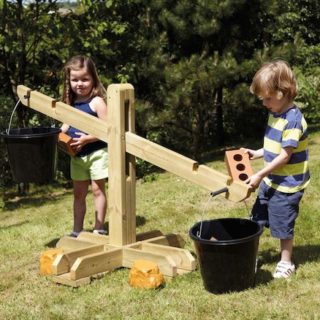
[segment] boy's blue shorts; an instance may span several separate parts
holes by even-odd
[[[303,190],[293,193],[286,193],[280,192],[270,187],[263,181],[260,186],[258,195],[252,210],[252,220],[258,223],[262,226],[269,227],[272,236],[281,239],[292,239],[294,234],[295,221],[298,216],[299,210],[299,203],[305,191]]]

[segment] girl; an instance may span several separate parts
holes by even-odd
[[[93,232],[100,234],[106,234],[104,227],[107,203],[105,189],[105,181],[108,176],[108,161],[107,144],[88,134],[66,124],[62,124],[61,130],[73,138],[72,147],[77,155],[71,158],[70,166],[71,172],[71,177],[73,181],[74,199],[73,207],[74,213],[74,222],[72,236],[76,238],[83,229],[84,219],[86,212],[86,199],[90,182],[94,199],[95,213],[95,224]],[[64,79],[63,102],[91,115],[106,120],[107,114],[107,107],[103,98],[105,90],[100,81],[94,63],[90,58],[83,56],[75,56],[68,61],[64,68]]]

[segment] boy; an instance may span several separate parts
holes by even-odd
[[[248,178],[246,182],[254,189],[260,186],[258,195],[252,210],[252,220],[263,226],[270,227],[271,236],[280,239],[281,258],[273,275],[274,278],[288,278],[295,270],[295,266],[292,262],[294,227],[299,210],[299,203],[310,178],[308,167],[308,143],[307,124],[301,112],[293,103],[297,93],[297,86],[295,76],[287,63],[281,59],[265,64],[256,72],[249,91],[259,97],[269,112],[268,124],[265,133],[263,148],[258,150],[244,149],[249,155],[250,159],[264,157],[265,167]]]

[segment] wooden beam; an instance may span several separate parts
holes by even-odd
[[[162,235],[154,237],[155,238],[145,239],[139,239],[137,236],[137,240],[142,241],[149,243],[151,243],[165,245],[179,248],[183,248],[184,247],[186,242],[181,235],[172,233],[170,234]]]
[[[58,276],[51,276],[52,280],[57,283],[64,285],[70,286],[76,288],[89,284],[90,284],[91,280],[91,276],[75,280],[71,280],[71,278],[70,273],[66,273]]]
[[[190,173],[196,172],[198,168],[198,164],[197,162],[175,152],[130,132],[126,132],[126,151],[144,160],[156,165],[161,168],[178,175],[183,174],[187,171]]]
[[[126,132],[126,151],[142,159],[158,166],[187,180],[203,187],[211,191],[214,191],[228,186],[229,191],[226,196],[229,200],[237,202],[248,198],[250,194],[250,187],[245,183],[238,181],[232,181],[231,177],[207,166],[203,165],[199,166],[197,162],[159,145],[136,135],[134,133]]]
[[[89,241],[83,241],[77,238],[72,237],[68,236],[64,236],[57,242],[56,247],[58,248],[62,248],[65,250],[70,251],[79,249],[86,248],[95,243],[93,243]]]
[[[248,198],[250,195],[252,191],[252,190],[249,185],[245,184],[244,182],[233,180],[227,185],[228,189],[228,191],[226,194],[226,198],[231,201],[235,202],[239,202],[244,200]]]
[[[182,269],[186,270],[191,271],[195,270],[196,266],[196,261],[194,257],[192,256],[190,252],[184,249],[162,245],[152,243],[148,243],[142,242],[141,245],[141,250],[145,252],[155,253],[159,254],[168,255],[174,260],[176,265],[178,269]]]
[[[108,245],[109,243],[109,238],[107,235],[103,235],[97,234],[90,232],[81,232],[77,238],[78,241],[85,241],[96,244],[101,244]]]
[[[102,252],[104,251],[104,245],[91,245],[89,247],[62,253],[57,256],[52,265],[52,274],[54,275],[58,275],[69,272],[72,266],[76,260],[77,258],[95,253]]]
[[[17,88],[17,93],[21,101],[24,105],[64,123],[65,123],[94,136],[103,141],[108,142],[108,133],[110,129],[107,121],[98,118],[76,109],[62,102],[57,102],[53,99],[41,93],[34,91],[27,87],[20,84]]]
[[[136,241],[141,241],[151,239],[157,237],[163,236],[163,233],[159,230],[152,230],[148,231],[145,232],[141,233],[140,233],[136,235]]]
[[[55,100],[19,84],[17,89],[18,95],[24,105],[25,105],[50,116],[55,119],[73,126],[93,135],[103,141],[108,142],[110,134],[118,136],[118,141],[115,145],[118,150],[118,154],[124,155],[117,167],[128,168],[128,160],[124,160],[125,152],[149,162],[165,170],[175,174],[185,179],[203,187],[210,191],[214,191],[228,186],[229,191],[226,195],[226,198],[236,202],[241,201],[249,197],[251,191],[249,186],[240,181],[232,181],[231,177],[204,165],[200,165],[195,161],[154,143],[137,135],[129,130],[133,131],[134,124],[133,120],[126,119],[129,121],[121,130],[116,127],[120,121],[125,121],[125,110],[122,110],[122,115],[117,118],[110,118],[107,122],[84,113],[61,102],[56,102]],[[109,85],[108,103],[119,107],[125,103],[125,100],[133,99],[133,87],[129,84],[123,85]],[[123,206],[130,204],[132,208],[130,210],[135,206],[133,200],[136,196],[132,188],[130,192],[125,187],[126,184],[132,185],[133,176],[130,178],[123,176],[120,189],[127,195],[123,201]],[[127,226],[125,231],[124,240],[117,241],[113,244],[119,244],[130,243],[125,238],[135,238],[133,232],[134,222],[130,217],[131,220],[126,222]],[[119,203],[116,207],[114,204],[114,210],[119,210]],[[134,162],[132,157],[130,164],[132,167]],[[124,93],[118,95],[118,90]],[[133,109],[129,107],[131,113],[133,114]],[[125,222],[127,217],[121,217]],[[115,220],[115,226],[118,222]],[[112,167],[110,171],[112,175]]]

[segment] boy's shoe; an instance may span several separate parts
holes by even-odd
[[[275,272],[273,275],[274,278],[289,278],[295,271],[295,265],[290,262],[284,261],[280,261],[277,265]]]
[[[98,229],[100,230],[94,229],[93,232],[94,234],[107,235],[107,231],[103,229]]]

